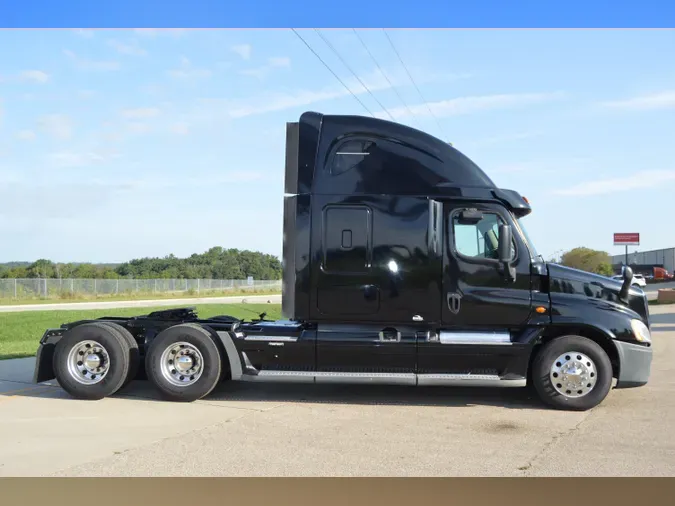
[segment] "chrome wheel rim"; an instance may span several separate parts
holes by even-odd
[[[566,397],[575,398],[583,397],[592,391],[596,384],[597,380],[597,369],[592,359],[581,352],[571,351],[561,355],[553,362],[550,372],[550,379],[556,391],[560,394]]]
[[[69,352],[67,361],[68,367],[68,371],[72,378],[78,382],[85,385],[93,385],[102,381],[106,376],[110,368],[110,359],[108,351],[98,342],[91,340],[85,340],[75,345]]]
[[[204,367],[203,357],[200,351],[192,344],[185,342],[176,342],[166,348],[161,356],[161,372],[164,378],[172,385],[182,387],[191,385],[198,381],[202,374]]]

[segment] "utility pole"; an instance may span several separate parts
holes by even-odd
[[[628,266],[628,246],[626,243],[625,248],[625,265]]]

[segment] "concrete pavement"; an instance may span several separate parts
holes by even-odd
[[[115,301],[77,302],[72,303],[34,304],[4,306],[0,305],[0,312],[46,311],[51,310],[77,310],[123,308],[146,307],[183,306],[191,306],[199,304],[208,304],[263,303],[281,304],[281,295],[276,295],[245,295],[235,296],[167,299],[149,300]]]
[[[651,307],[655,353],[651,382],[643,388],[612,391],[600,407],[585,413],[555,411],[544,407],[526,391],[518,389],[471,389],[304,385],[224,384],[206,399],[190,404],[161,402],[146,382],[133,382],[125,392],[98,402],[73,401],[57,385],[30,385],[32,359],[0,362],[0,476],[499,476],[675,476],[675,352],[675,306]]]

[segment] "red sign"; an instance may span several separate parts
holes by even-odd
[[[639,245],[640,235],[639,233],[614,233],[614,245]]]

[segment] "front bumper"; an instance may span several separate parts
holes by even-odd
[[[619,373],[616,388],[629,388],[643,386],[648,382],[650,376],[652,359],[653,353],[652,346],[647,346],[618,341],[613,341],[618,353],[619,361]]]

